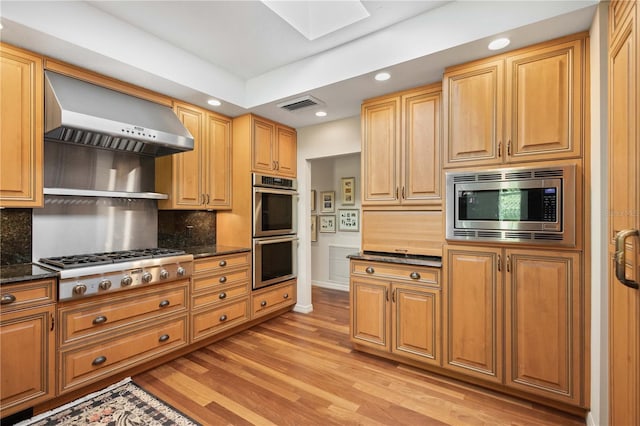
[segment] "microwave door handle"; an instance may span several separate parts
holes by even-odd
[[[625,275],[626,264],[625,253],[625,240],[629,237],[636,237],[640,236],[640,232],[636,229],[626,229],[617,233],[615,239],[615,252],[614,256],[615,268],[615,274],[617,279],[626,286],[637,290],[640,286],[639,282],[627,279]]]

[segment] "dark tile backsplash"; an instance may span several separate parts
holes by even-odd
[[[27,263],[32,261],[32,209],[11,209],[0,209],[0,265],[7,265]]]
[[[216,213],[208,211],[176,211],[158,210],[158,246],[169,248],[180,248],[215,245],[216,241]]]

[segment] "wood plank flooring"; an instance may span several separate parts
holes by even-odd
[[[308,314],[288,313],[154,369],[134,377],[136,383],[204,425],[517,425],[585,425],[582,419],[407,366],[351,350],[348,325],[349,293],[313,287],[314,313]]]

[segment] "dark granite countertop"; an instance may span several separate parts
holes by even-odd
[[[360,252],[362,253],[357,253],[347,256],[348,258],[358,260],[373,261],[391,263],[442,268],[442,260],[440,257],[430,256],[407,255],[373,252]]]
[[[28,281],[51,278],[57,278],[57,272],[32,263],[23,263],[25,264],[5,265],[0,266],[0,285],[10,284],[20,282]]]
[[[251,250],[250,248],[237,247],[217,245],[210,245],[206,246],[187,247],[183,248],[187,254],[192,254],[195,259],[214,256],[231,254],[238,253],[247,252]]]

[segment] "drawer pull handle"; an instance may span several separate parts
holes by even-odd
[[[227,281],[227,277],[225,276],[223,276],[219,278],[219,282],[221,283],[225,283]]]
[[[267,302],[268,301],[264,300],[262,302],[261,300],[260,306],[263,307],[267,306]]]
[[[288,299],[289,297],[288,293],[285,293],[283,296],[284,299]]]
[[[228,295],[224,292],[223,292],[219,294],[219,299],[225,299],[227,296]]]
[[[366,268],[365,272],[369,274],[373,274],[375,271],[376,270],[372,267],[370,266]]]
[[[167,334],[163,334],[163,335],[159,337],[159,342],[165,342],[169,340],[170,336]]]
[[[97,317],[91,322],[95,325],[103,324],[103,323],[107,322],[107,317],[105,316],[101,315]]]
[[[227,319],[228,318],[226,314],[224,314],[220,316],[219,321],[222,322],[226,321]]]
[[[411,272],[410,277],[411,279],[418,280],[422,277],[421,276],[418,272]]]
[[[227,264],[226,260],[222,260],[219,262],[219,266],[222,267],[226,266]]]
[[[170,305],[170,301],[165,299],[166,300],[162,300],[159,304],[159,307],[162,308],[166,307]]]
[[[95,366],[101,365],[107,361],[107,358],[104,356],[99,356],[92,361],[92,365]]]
[[[0,304],[5,305],[10,304],[16,301],[16,297],[14,295],[10,294],[4,294],[2,296]]]

